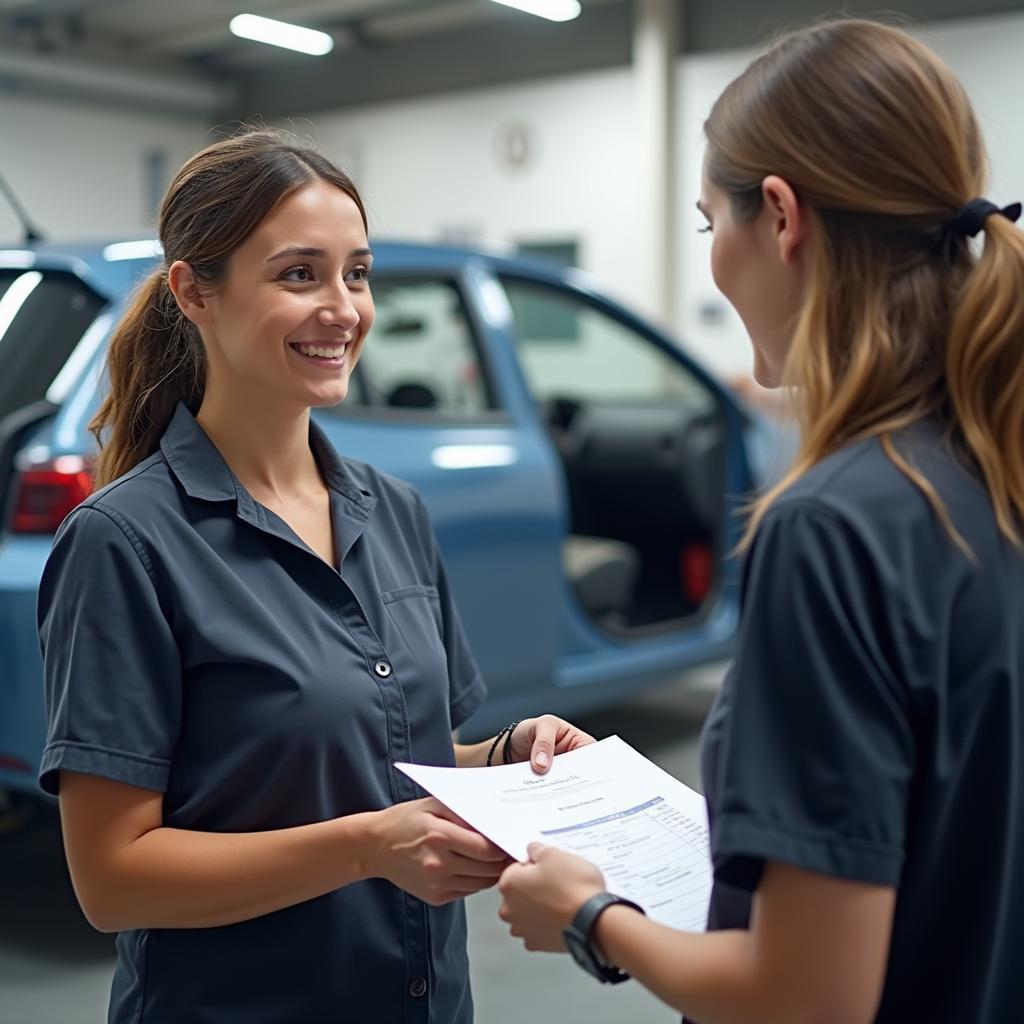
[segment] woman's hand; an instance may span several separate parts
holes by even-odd
[[[396,805],[377,812],[373,831],[376,843],[370,868],[375,875],[385,878],[400,888],[432,905],[439,905],[493,886],[510,860],[507,854],[468,826],[435,798],[429,797]]]
[[[530,951],[565,952],[563,933],[586,900],[606,887],[600,870],[588,861],[553,847],[533,842],[528,849],[530,860],[527,864],[513,864],[504,871],[498,886],[503,900],[498,912],[501,919],[510,925],[511,935],[523,939],[525,948]]]
[[[512,762],[516,763],[529,760],[535,772],[543,774],[549,770],[554,755],[565,753],[595,742],[594,738],[563,719],[550,715],[522,720],[513,731],[509,750]]]

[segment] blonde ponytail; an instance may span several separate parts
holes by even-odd
[[[769,174],[784,177],[807,208],[812,230],[809,275],[792,333],[782,380],[796,396],[802,438],[791,471],[753,504],[741,550],[748,546],[773,500],[812,467],[847,444],[876,437],[894,464],[917,486],[956,545],[971,555],[933,484],[898,451],[897,434],[926,418],[939,424],[960,458],[977,471],[990,496],[999,530],[1012,543],[1021,544],[1024,497],[1024,235],[1011,220],[1017,209],[1000,210],[983,200],[988,168],[977,122],[961,83],[931,51],[900,29],[867,20],[847,19],[822,22],[786,36],[750,65],[719,97],[706,123],[708,179],[729,194],[734,219],[749,222],[761,208],[761,183]],[[968,237],[983,227],[987,235],[980,256],[975,255]]]
[[[956,423],[989,491],[1000,531],[1017,546],[1021,543],[1021,525],[1024,520],[1024,233],[1005,217],[995,213],[986,218],[984,247],[956,297],[946,351],[946,378]]]

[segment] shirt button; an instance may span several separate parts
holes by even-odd
[[[388,678],[392,673],[392,666],[386,661],[382,659],[377,661],[374,666],[374,670],[379,677],[384,678]],[[422,981],[422,979],[417,979],[418,981]]]
[[[416,998],[422,997],[427,992],[427,981],[422,977],[415,977],[411,982],[409,986],[409,991],[410,995]]]

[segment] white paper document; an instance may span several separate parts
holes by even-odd
[[[449,768],[397,763],[398,768],[516,860],[527,861],[527,845],[534,840],[554,845],[584,857],[602,869],[608,890],[637,902],[652,919],[681,930],[704,931],[712,882],[706,809],[704,798],[662,770],[618,737],[614,736],[555,758],[548,775],[536,775],[528,763],[486,768]]]

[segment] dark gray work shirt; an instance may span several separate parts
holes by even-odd
[[[752,896],[766,861],[779,861],[840,878],[897,887],[898,895],[879,1022],[1024,1022],[1024,557],[1000,536],[986,491],[947,449],[937,428],[929,423],[905,432],[897,447],[932,483],[977,559],[973,565],[953,544],[925,497],[892,463],[876,440],[855,444],[818,464],[775,503],[761,526],[744,569],[740,641],[735,662],[705,726],[703,775],[709,805],[715,878],[710,927],[747,928]]]
[[[87,773],[163,792],[165,826],[209,832],[245,832],[286,828],[381,808],[424,795],[392,765],[395,760],[454,765],[452,731],[480,704],[486,692],[460,625],[424,507],[412,488],[361,463],[340,458],[314,424],[310,441],[328,486],[340,573],[312,552],[283,520],[249,496],[185,406],[179,405],[157,453],[86,501],[61,526],[41,583],[39,613],[49,726],[40,779],[43,789],[56,794],[59,770]],[[376,878],[240,924],[206,929],[147,929],[121,933],[109,1020],[123,1024],[338,1022],[465,1024],[472,1020],[463,904],[432,907]]]

